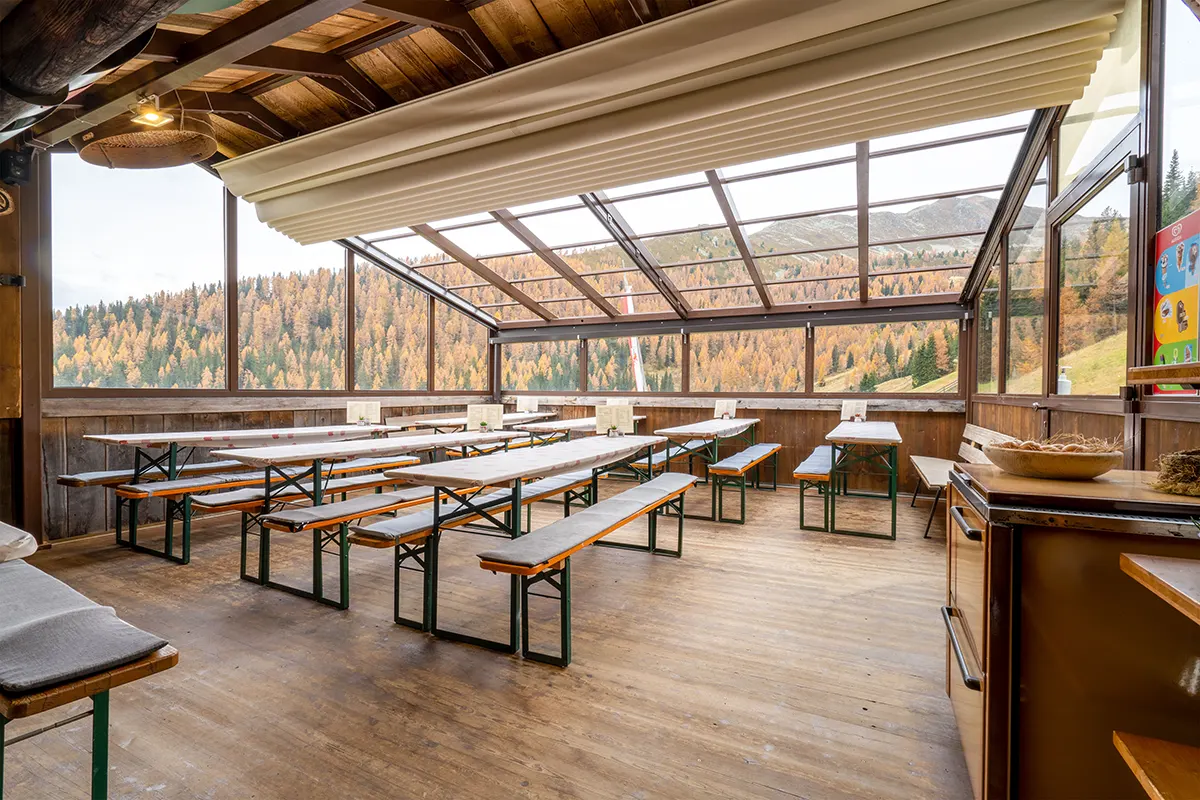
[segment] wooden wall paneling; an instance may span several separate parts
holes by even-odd
[[[42,420],[41,433],[41,445],[43,468],[41,487],[43,499],[43,529],[46,540],[64,538],[67,534],[67,489],[57,484],[57,476],[68,472],[66,465],[66,418],[47,418]]]
[[[293,425],[296,427],[306,427],[314,425],[314,412],[311,410],[296,410],[293,415]]]
[[[973,422],[978,425],[1022,439],[1036,439],[1041,437],[1041,411],[1030,407],[1003,405],[977,402],[973,404]]]
[[[419,48],[422,53],[452,85],[461,85],[489,74],[463,54],[436,30],[426,29],[408,37],[408,41]]]
[[[281,410],[277,411],[270,411],[268,421],[267,427],[275,428],[280,427],[290,427],[294,425],[294,412],[287,410]]]
[[[105,447],[105,469],[111,470],[120,469],[133,469],[135,449],[127,447]],[[104,433],[111,434],[132,433],[134,429],[134,418],[130,416],[106,416],[105,421]],[[109,489],[104,489],[102,493],[104,502],[104,511],[107,522],[105,528],[111,529],[115,511],[115,494]],[[149,521],[148,502],[139,505],[139,521]]]
[[[0,521],[12,525],[17,524],[16,513],[16,470],[15,472],[17,438],[15,421],[0,418]]]
[[[584,0],[532,0],[541,17],[561,47],[565,49],[574,47],[600,38],[604,35],[597,24]]]
[[[1050,412],[1050,436],[1073,433],[1089,437],[1112,439],[1124,438],[1124,415],[1110,415],[1060,410],[1056,409]],[[1127,448],[1133,443],[1126,443]]]
[[[558,51],[558,47],[551,33],[532,2],[528,0],[509,0],[505,2],[493,2],[472,11],[472,16],[488,38],[495,46],[509,66],[513,66],[540,58]]]
[[[343,411],[336,417],[333,409],[319,409],[314,411],[313,424],[317,426],[326,426],[336,424],[340,424],[345,422],[345,412]]]
[[[253,411],[248,411],[243,413],[243,423],[246,429],[265,428],[269,427],[270,412],[257,410]]]
[[[641,23],[628,0],[583,0],[604,37],[635,27]]]
[[[0,286],[0,418],[21,418],[21,350],[22,346],[20,309],[23,289],[18,287]],[[20,245],[20,232],[21,216],[14,212],[0,217],[0,273],[17,274],[21,272],[19,258],[22,251]],[[5,186],[3,190],[12,195],[14,205],[19,208],[21,196],[20,190]],[[30,198],[37,196],[31,192]]]
[[[1143,469],[1153,470],[1157,468],[1158,458],[1165,454],[1191,449],[1200,449],[1200,421],[1194,423],[1171,420],[1143,418],[1144,441],[1144,460]]]
[[[420,96],[420,91],[399,66],[402,56],[397,55],[393,57],[389,55],[389,44],[350,59],[351,63],[392,96],[398,102],[403,102]]]
[[[79,417],[66,420],[66,471],[72,472],[104,470],[106,466],[106,446],[83,439],[85,434],[103,434],[105,430],[105,417]],[[104,530],[108,527],[108,519],[105,513],[105,489],[101,487],[72,488],[67,495],[67,511],[65,535],[74,536]]]

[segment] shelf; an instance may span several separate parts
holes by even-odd
[[[1127,385],[1171,385],[1178,384],[1194,388],[1200,384],[1200,363],[1195,363],[1168,365],[1158,365],[1127,368]]]
[[[1200,560],[1129,554],[1120,555],[1120,569],[1195,622],[1200,624]]]
[[[1193,747],[1156,739],[1115,731],[1113,735],[1114,745],[1149,796],[1154,800],[1193,800],[1200,797],[1200,748]]]

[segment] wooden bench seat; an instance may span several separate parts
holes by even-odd
[[[497,573],[504,573],[520,577],[520,604],[522,651],[524,657],[565,667],[571,662],[570,590],[570,557],[584,548],[599,542],[603,537],[645,515],[649,515],[650,543],[649,552],[681,556],[683,528],[683,496],[699,479],[691,475],[668,473],[595,504],[573,515],[556,521],[529,534],[502,543],[478,554],[481,568]],[[535,652],[530,646],[528,624],[528,604],[531,587],[541,582],[559,592],[561,632],[560,654],[556,656]],[[679,541],[676,550],[662,550],[657,547],[656,531],[659,512],[669,504],[675,504],[679,523]]]
[[[205,511],[239,511],[250,512],[261,511],[266,498],[266,489],[261,485],[207,494],[191,498],[191,504],[194,509]],[[397,479],[387,477],[379,473],[361,474],[322,481],[321,487],[323,495],[333,495],[397,484]],[[292,485],[271,495],[271,502],[285,502],[295,500],[307,500],[312,489],[312,481],[301,481],[298,486]]]
[[[284,510],[268,514],[261,519],[263,525],[271,530],[296,533],[316,529],[328,529],[366,517],[385,514],[415,505],[432,502],[434,491],[433,487],[423,486],[413,486],[390,492],[363,495],[339,502]]]
[[[708,466],[707,472],[712,482],[712,494],[713,516],[717,521],[744,524],[746,516],[746,476],[751,470],[755,470],[754,489],[761,489],[761,465],[770,460],[772,471],[772,491],[777,490],[778,474],[778,454],[783,447],[780,443],[758,443]],[[740,513],[738,518],[726,518],[723,511],[724,487],[735,484],[739,489],[740,503]]]
[[[793,478],[797,480],[800,492],[799,513],[800,528],[806,530],[829,531],[829,504],[830,482],[834,455],[832,445],[820,445],[813,449],[807,458],[793,470]],[[823,500],[823,523],[821,527],[805,525],[805,494],[808,488],[816,488]]]
[[[72,488],[77,488],[101,486],[107,487],[130,483],[136,477],[132,469],[111,470],[84,472],[58,476],[57,484]],[[238,461],[226,460],[204,463],[187,464],[177,469],[177,475],[184,477],[191,477],[239,470],[245,467]],[[141,477],[141,481],[154,481],[166,479],[162,472],[146,472]]]
[[[938,504],[945,491],[950,474],[957,462],[953,460],[925,456],[911,455],[910,459],[916,474],[916,482],[910,506],[914,506],[922,486],[935,490],[931,510],[923,537],[928,538],[933,519],[936,515]],[[991,463],[982,450],[985,445],[1009,441],[1015,441],[1014,437],[969,423],[964,426],[963,439],[959,446],[958,455],[962,462],[981,464]]]

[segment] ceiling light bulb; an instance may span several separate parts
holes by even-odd
[[[134,110],[134,116],[132,120],[135,123],[152,127],[159,127],[173,121],[174,117],[170,114],[158,108],[157,97],[152,104],[148,102],[140,103]]]

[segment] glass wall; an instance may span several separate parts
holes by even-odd
[[[385,390],[418,391],[428,389],[428,296],[372,265],[360,262],[355,265],[355,390]]]
[[[344,250],[333,242],[302,247],[259,221],[251,205],[239,199],[237,213],[239,386],[248,389],[320,390],[345,388],[346,275]]]
[[[1006,323],[1007,327],[1006,394],[1040,394],[1042,390],[1044,339],[1046,260],[1045,255],[1047,189],[1044,178],[1047,167],[1045,161],[1038,179],[1042,182],[1031,187],[1008,239]]]
[[[682,390],[682,337],[678,335],[655,335],[647,336],[592,339],[588,341],[588,391],[655,392],[673,392]]]
[[[225,317],[222,183],[195,167],[154,170],[111,170],[87,164],[73,154],[52,155],[52,382],[55,387],[156,388],[202,389],[225,388]]]
[[[951,321],[875,324],[843,326],[823,326],[815,328],[814,363],[815,391],[822,393],[891,393],[956,394],[958,389],[958,361],[959,347],[958,322]]]
[[[802,392],[804,388],[806,328],[783,329],[734,331],[690,334],[690,390],[695,392]]]
[[[435,389],[439,391],[486,391],[488,387],[487,371],[489,329],[443,304],[437,303],[435,307],[434,325],[435,331]]]
[[[1059,393],[1081,395],[1116,395],[1125,383],[1127,362],[1129,236],[1130,191],[1123,175],[1119,175],[1061,225],[1058,341]]]
[[[1187,214],[1200,208],[1200,199],[1197,192],[1197,176],[1200,171],[1200,109],[1200,72],[1197,68],[1197,55],[1200,51],[1200,20],[1184,0],[1165,0],[1163,87],[1163,122],[1161,228],[1167,227]]]
[[[988,273],[987,280],[980,294],[977,304],[977,361],[976,392],[994,394],[998,392],[998,377],[1000,372],[1001,348],[999,339],[1002,323],[1000,312],[1000,271],[998,265],[993,264]]]
[[[526,391],[569,391],[578,390],[580,373],[579,345],[577,340],[554,341],[507,344],[502,349],[502,386],[505,390]]]

